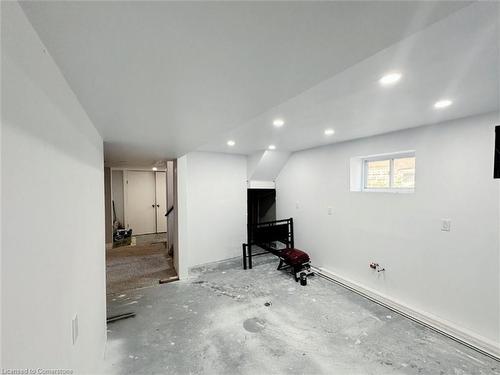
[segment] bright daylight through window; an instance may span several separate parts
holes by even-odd
[[[383,191],[406,192],[412,192],[415,187],[415,163],[416,161],[414,153],[405,153],[403,154],[397,154],[366,158],[363,163],[363,190],[368,191]]]

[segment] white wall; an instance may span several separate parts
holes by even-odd
[[[249,179],[259,181],[274,181],[285,164],[290,156],[290,152],[274,151],[266,150],[263,154],[257,165],[254,169]]]
[[[277,179],[277,217],[295,217],[296,246],[309,252],[313,263],[330,271],[334,274],[372,290],[397,302],[454,326],[493,347],[498,347],[500,342],[499,237],[499,182],[493,179],[494,124],[499,120],[495,113],[323,147],[294,153]],[[414,194],[350,192],[349,162],[351,157],[397,151],[416,150],[416,190]],[[387,268],[384,274],[375,273],[367,266],[374,260]],[[452,219],[451,232],[441,232],[441,218]],[[327,215],[327,206],[333,207],[333,215]]]
[[[1,166],[2,184],[2,262],[1,278],[2,300],[2,368],[68,368],[90,374],[103,357],[106,336],[105,315],[105,280],[104,185],[102,140],[53,61],[46,51],[17,3],[2,1],[2,162]],[[78,313],[79,335],[76,345],[72,344],[72,318]]]
[[[176,222],[177,232],[176,243],[174,243],[174,266],[180,279],[185,279],[188,275],[188,254],[190,250],[189,247],[188,214],[187,203],[187,185],[188,173],[187,162],[188,156],[185,155],[177,159],[176,178],[177,183],[174,187],[174,196],[176,193],[177,199],[177,207]]]
[[[291,152],[275,151],[266,150],[257,152],[247,157],[247,172],[248,188],[270,188],[274,189],[275,185],[274,181],[290,156]]]
[[[245,156],[205,152],[193,152],[178,159],[177,170],[178,177],[179,227],[179,237],[180,277],[185,276],[185,270],[193,266],[239,256],[241,252],[241,244],[246,241],[246,172],[247,161]]]

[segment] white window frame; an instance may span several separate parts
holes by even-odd
[[[401,152],[374,155],[372,156],[362,157],[362,172],[361,191],[366,192],[398,193],[414,193],[416,184],[416,155],[415,151],[405,151]],[[415,184],[413,188],[398,188],[392,186],[393,182],[394,159],[405,158],[410,157],[415,157]],[[368,171],[367,164],[368,162],[379,161],[383,161],[388,159],[390,162],[390,170],[389,179],[391,187],[387,188],[366,188]]]

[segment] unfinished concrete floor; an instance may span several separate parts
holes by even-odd
[[[500,363],[480,354],[337,285],[319,277],[311,277],[307,286],[303,287],[293,281],[288,273],[276,271],[276,258],[259,257],[253,270],[242,271],[239,259],[198,268],[191,279],[131,292],[109,303],[110,309],[115,313],[136,311],[137,317],[109,324],[105,366],[101,372],[108,374],[343,374],[500,374]]]
[[[148,235],[146,236],[137,236],[137,246],[123,246],[110,249],[106,251],[106,269],[107,294],[110,295],[118,294],[128,290],[158,285],[160,279],[167,279],[177,277],[171,258],[167,253],[163,235]]]

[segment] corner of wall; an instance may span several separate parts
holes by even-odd
[[[255,184],[257,188],[264,183],[268,187],[272,184],[274,189],[274,182],[291,155],[291,152],[281,151],[273,151],[268,150],[251,154],[247,159],[247,180],[248,178],[250,188]]]
[[[177,271],[179,279],[185,279],[188,275],[188,258],[189,254],[188,237],[188,223],[187,219],[188,211],[188,197],[187,184],[188,162],[187,164],[188,155],[185,155],[177,159],[176,171],[177,177],[177,237],[177,257],[178,261],[177,266]]]

